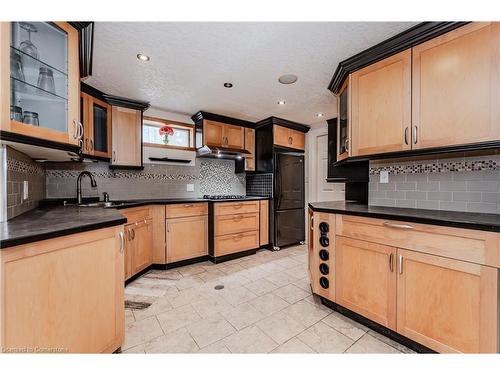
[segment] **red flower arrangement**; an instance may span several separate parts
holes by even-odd
[[[174,134],[174,130],[171,126],[165,125],[159,129],[159,133],[163,140],[164,145],[169,143],[169,136],[171,136]]]

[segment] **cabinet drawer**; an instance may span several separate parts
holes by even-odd
[[[187,203],[185,204],[174,204],[166,206],[166,218],[188,217],[195,216],[200,216],[208,214],[208,203]]]
[[[232,202],[214,203],[214,214],[217,216],[222,215],[237,214],[248,213],[259,212],[259,201],[241,201],[237,202]]]
[[[229,234],[240,233],[250,231],[259,230],[259,217],[258,213],[250,213],[248,214],[242,214],[222,215],[215,217],[215,235],[217,236]]]
[[[238,252],[258,248],[259,246],[259,231],[252,231],[248,232],[215,237],[215,256],[219,256]]]
[[[352,216],[348,215],[339,215],[336,224],[336,231],[337,235],[374,242],[386,245],[407,249],[485,265],[500,267],[500,251],[499,247],[500,237],[497,233],[414,223]]]
[[[143,206],[141,207],[130,208],[121,210],[119,212],[127,218],[127,223],[129,224],[150,219],[152,219],[152,210],[150,206]]]

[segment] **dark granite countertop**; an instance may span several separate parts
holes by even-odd
[[[364,204],[340,201],[330,201],[326,202],[313,202],[308,204],[312,210],[321,212],[345,214],[357,216],[371,217],[391,220],[408,221],[425,224],[437,225],[461,228],[472,229],[495,232],[500,232],[500,214],[494,214],[462,212],[421,209],[372,206]]]
[[[268,197],[248,196],[244,198],[219,200],[211,200],[200,198],[181,198],[147,199],[120,201],[121,204],[110,207],[80,207],[72,203],[73,199],[51,199],[42,201],[40,207],[30,211],[6,222],[0,223],[0,249],[61,236],[108,227],[126,223],[126,219],[118,210],[152,204],[164,204],[210,202],[243,201],[272,199]],[[97,199],[88,198],[84,201],[91,202],[96,201]],[[63,205],[64,200],[69,204]]]
[[[13,246],[71,234],[119,225],[126,223],[126,218],[117,210],[110,210],[102,208],[90,207],[66,206],[53,206],[55,207],[37,208],[8,221],[0,223],[0,247],[1,249]]]

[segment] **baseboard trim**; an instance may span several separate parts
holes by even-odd
[[[436,354],[437,352],[404,336],[365,317],[354,312],[323,297],[319,296],[323,305],[349,318],[366,326],[376,332],[396,342],[405,346],[418,353],[431,353]]]

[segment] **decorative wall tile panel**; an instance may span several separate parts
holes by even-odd
[[[265,173],[263,174],[248,174],[246,177],[246,194],[248,195],[259,196],[272,197],[273,193],[273,173]]]

